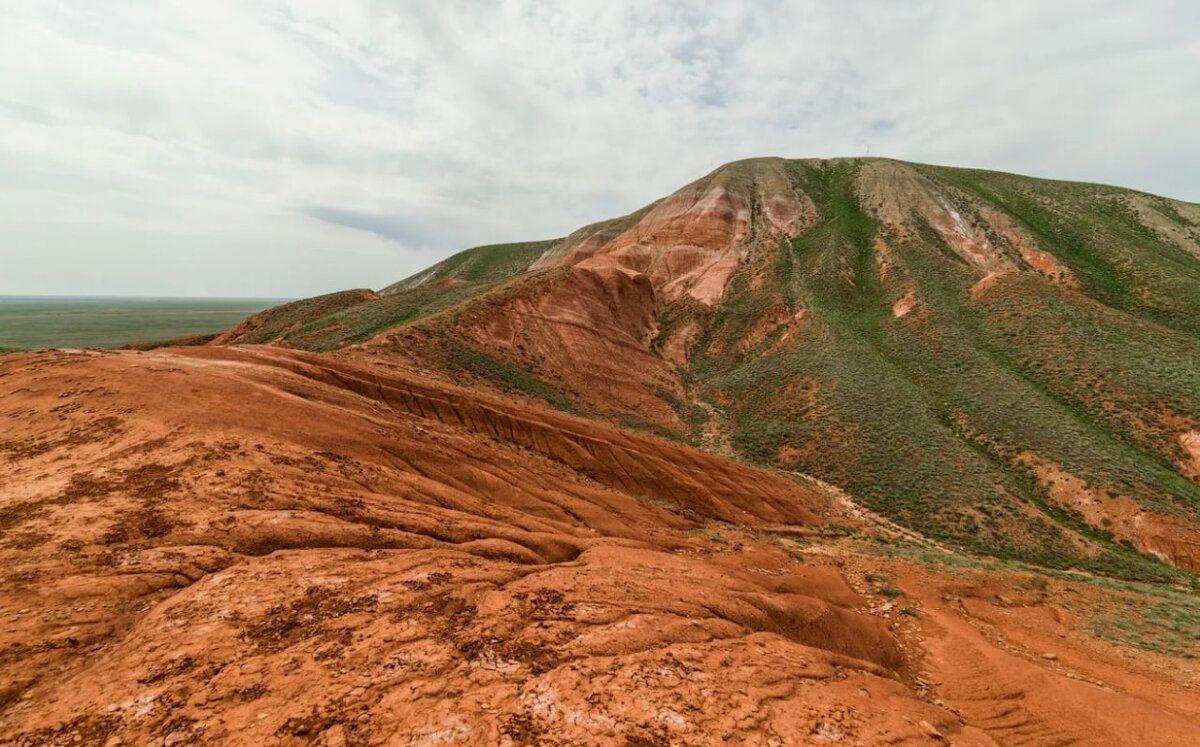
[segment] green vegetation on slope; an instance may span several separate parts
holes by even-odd
[[[428,269],[385,288],[380,294],[389,295],[404,290],[441,281],[454,280],[473,282],[495,282],[526,272],[532,263],[559,240],[553,240],[487,245],[466,249],[434,265]]]
[[[880,233],[881,226],[859,206],[855,192],[857,164],[845,161],[792,164],[797,186],[812,198],[822,216],[814,227],[775,250],[767,282],[750,291],[751,261],[732,283],[691,367],[691,375],[714,400],[727,403],[734,421],[734,445],[749,458],[811,472],[844,487],[868,506],[931,536],[1000,557],[1021,557],[1054,567],[1078,566],[1105,572],[1151,578],[1172,575],[1172,570],[1131,550],[1051,499],[1019,457],[1028,450],[1103,489],[1131,495],[1161,513],[1196,515],[1198,490],[1131,440],[1120,438],[1009,358],[986,330],[1000,328],[988,306],[967,303],[968,289],[978,278],[930,229],[904,239]],[[777,333],[739,354],[738,343],[765,309],[779,303],[809,314],[790,341],[781,345]],[[1174,348],[1144,365],[1174,372],[1160,377],[1186,408],[1182,392],[1191,382],[1185,363],[1200,372],[1200,356]],[[921,312],[893,319],[890,305],[912,287],[922,304]],[[874,242],[881,235],[895,265],[886,279],[880,277]],[[1045,280],[1027,280],[1057,293]]]
[[[1139,219],[1133,203],[1139,198],[1154,200],[1151,196],[1106,186],[1035,179],[999,172],[920,166],[926,174],[959,188],[1015,217],[1043,247],[1069,266],[1088,295],[1106,305],[1177,330],[1200,336],[1200,261],[1165,239]],[[1172,212],[1170,204],[1159,197],[1154,206]],[[1190,224],[1176,212],[1179,222]]]
[[[1200,657],[1200,595],[1177,593],[1156,589],[1139,595],[1125,594],[1119,597],[1121,603],[1110,605],[1098,611],[1068,600],[1063,605],[1091,619],[1094,632],[1101,637],[1159,653],[1193,659]]]
[[[453,285],[421,286],[354,304],[306,320],[277,337],[275,342],[284,346],[322,352],[364,342],[383,332],[422,318],[466,299],[486,288],[486,284],[465,283]]]
[[[442,344],[442,356],[451,370],[484,378],[505,389],[543,400],[555,407],[568,412],[576,412],[577,408],[569,399],[537,377],[499,361],[473,348],[445,339]]]
[[[243,322],[249,329],[233,341],[240,344],[264,344],[273,342],[286,334],[307,324],[345,309],[364,302],[372,297],[371,292],[364,290],[349,290],[296,301],[271,308]]]

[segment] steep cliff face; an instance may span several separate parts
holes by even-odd
[[[657,203],[627,229],[603,243],[589,238],[567,247],[561,263],[586,267],[616,266],[647,275],[662,302],[668,305],[687,298],[710,308],[718,304],[729,281],[750,248],[750,241],[767,241],[776,236],[794,236],[814,213],[810,199],[794,190],[781,159],[760,159],[728,165]]]
[[[529,274],[482,293],[467,302],[411,324],[382,333],[364,345],[365,352],[428,367],[452,379],[526,394],[574,412],[586,412],[679,430],[687,428],[672,405],[686,396],[678,372],[652,348],[656,332],[656,295],[648,276],[614,266],[576,266],[559,267]]]

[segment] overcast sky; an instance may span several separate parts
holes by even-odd
[[[1192,0],[1005,0],[718,2],[627,0],[408,2],[281,0],[0,0],[0,294],[303,296],[350,287],[381,287],[467,245],[560,236],[582,224],[628,212],[733,159],[759,155],[804,157],[866,154],[1117,184],[1200,202],[1200,4]]]

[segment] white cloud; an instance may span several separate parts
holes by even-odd
[[[632,210],[731,159],[755,155],[819,156],[872,154],[1120,184],[1199,201],[1200,142],[1191,133],[1200,117],[1200,6],[1186,2],[953,2],[949,0],[733,3],[576,0],[570,3],[227,0],[0,2],[0,293],[147,293],[300,295],[356,286],[380,287],[468,244],[562,235],[581,224]]]

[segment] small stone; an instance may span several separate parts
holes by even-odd
[[[322,744],[326,747],[344,747],[347,743],[347,738],[343,726],[338,724],[325,731],[322,735]]]
[[[922,720],[918,725],[924,734],[929,737],[936,740],[943,740],[946,738],[929,721]]]
[[[1041,658],[1045,660],[1054,661],[1060,658],[1056,654],[1052,653],[1042,653]]]
[[[186,576],[194,582],[201,580],[206,575],[205,571],[194,565],[188,564],[179,569],[179,573]]]

